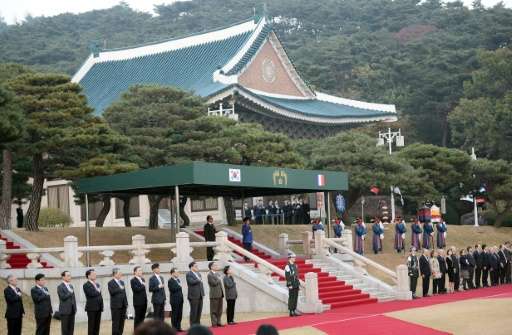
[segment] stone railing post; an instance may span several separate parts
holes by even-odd
[[[140,234],[139,234],[132,236],[132,245],[133,245],[135,249],[131,251],[131,252],[133,256],[131,260],[130,258],[129,264],[136,264],[141,265],[151,263],[151,260],[146,257],[146,255],[151,250],[143,248],[145,247],[145,236]]]
[[[114,261],[112,259],[114,252],[113,250],[105,250],[99,253],[104,257],[102,261],[98,264],[101,266],[111,266],[115,265]]]
[[[305,274],[305,300],[301,307],[301,312],[312,313],[321,313],[323,310],[323,306],[319,298],[318,279],[317,273],[309,272]]]
[[[280,256],[286,257],[288,253],[288,234],[284,233],[281,233],[279,236],[279,253],[282,255]]]
[[[171,250],[175,256],[171,261],[179,271],[189,271],[188,265],[194,260],[191,256],[192,249],[190,246],[190,238],[188,233],[183,232],[179,232],[176,236],[176,247]]]
[[[38,253],[27,253],[26,255],[28,259],[30,259],[31,262],[25,267],[29,268],[42,268],[43,266],[40,262],[40,254]]]
[[[76,267],[83,266],[79,259],[82,255],[82,253],[78,251],[78,241],[77,237],[71,235],[64,238],[64,250],[63,257],[65,266],[70,267]]]
[[[224,262],[228,262],[233,261],[232,250],[227,246],[228,238],[228,234],[224,231],[220,231],[215,234],[216,238],[216,242],[219,244],[213,249],[215,250],[215,254],[214,259],[220,261]]]
[[[408,269],[406,265],[402,264],[396,267],[397,279],[397,287],[396,298],[399,300],[411,300],[412,298],[412,293],[410,290],[408,271]]]
[[[7,249],[5,241],[0,239],[0,269],[2,269],[11,268],[10,264],[6,261],[9,259],[10,255],[7,254],[3,251]]]
[[[306,303],[314,303],[312,304],[319,302],[319,298],[318,281],[317,273],[311,272],[309,272],[305,274],[305,293]]]
[[[306,258],[307,258],[311,257],[312,253],[311,247],[312,233],[311,231],[305,231],[302,233],[303,241],[303,251]]]
[[[325,236],[325,232],[321,230],[315,232],[314,236],[315,250],[315,256],[320,257],[329,255],[329,251],[328,248],[324,242]]]

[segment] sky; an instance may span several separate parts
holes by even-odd
[[[89,11],[95,9],[102,9],[109,8],[119,3],[121,0],[0,0],[0,16],[9,24],[13,24],[17,22],[21,22],[25,16],[29,15],[34,16],[52,16],[67,12],[78,13]],[[133,9],[148,12],[152,12],[154,4],[169,4],[178,0],[125,0]],[[492,6],[501,0],[481,0],[485,6]],[[512,8],[512,0],[503,0],[506,6]],[[470,5],[473,0],[463,0],[466,5]]]

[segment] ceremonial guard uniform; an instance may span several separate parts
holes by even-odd
[[[425,222],[423,229],[423,243],[422,245],[424,249],[432,249],[433,245],[432,246],[434,227],[433,229],[433,224],[430,222]]]
[[[416,255],[416,251],[414,247],[411,248],[411,253],[407,260],[408,274],[410,278],[410,289],[412,293],[413,298],[416,298],[416,294],[417,282],[419,275],[419,263],[418,259]]]
[[[405,222],[400,219],[398,219],[396,224],[395,227],[395,241],[394,245],[395,249],[398,253],[405,251],[405,235],[407,231],[406,227]]]
[[[298,316],[301,314],[296,311],[299,291],[300,284],[299,277],[298,268],[295,262],[295,254],[289,252],[288,257],[288,262],[284,269],[285,270],[286,284],[289,290],[288,308],[289,310],[290,316]]]
[[[442,249],[446,247],[446,238],[447,226],[445,222],[444,221],[442,222],[437,223],[436,227],[437,229],[437,247],[438,249]]]
[[[411,246],[418,250],[420,249],[420,237],[422,233],[422,229],[419,222],[414,219],[412,219],[411,234],[412,232],[411,241]]]

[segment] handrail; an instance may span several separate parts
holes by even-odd
[[[358,254],[350,249],[335,242],[328,238],[324,238],[324,242],[330,246],[334,248],[338,249],[350,255],[360,261],[375,268],[391,277],[396,283],[398,279],[396,272],[393,271],[377,263],[372,260]]]
[[[288,239],[287,244],[292,245],[301,245],[303,244],[303,240],[289,240]]]
[[[140,247],[144,249],[153,249],[172,248],[176,246],[176,243],[157,243],[153,244],[145,244],[141,246],[131,245],[119,245],[97,246],[79,246],[76,250],[81,251],[98,252],[106,250],[117,251],[128,251],[137,249]],[[65,248],[63,247],[49,247],[47,248],[36,248],[30,249],[26,248],[22,249],[0,249],[0,253],[8,254],[31,253],[49,253],[64,252]],[[215,246],[217,245],[217,242],[191,242],[190,244],[192,247]]]
[[[226,244],[230,249],[239,253],[253,261],[266,267],[272,271],[272,272],[277,274],[282,277],[285,277],[285,271],[272,264],[265,260],[257,256],[243,248],[229,241],[225,241]],[[301,280],[299,280],[302,287],[305,288],[305,283]]]

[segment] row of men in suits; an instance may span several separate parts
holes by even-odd
[[[429,292],[430,279],[432,279],[433,287],[432,294],[443,293],[447,293],[458,291],[461,285],[464,290],[482,287],[488,287],[490,277],[490,285],[495,286],[501,284],[512,283],[512,276],[511,272],[512,262],[512,245],[508,242],[498,247],[490,247],[478,244],[474,248],[470,247],[464,248],[457,253],[455,247],[447,248],[446,256],[443,249],[432,250],[424,249],[421,256],[417,257],[415,248],[413,246],[407,261],[412,293],[415,297],[417,279],[421,274],[423,285],[423,296],[427,296]],[[448,279],[448,287],[446,287],[446,276]]]
[[[229,266],[224,268],[224,278],[220,277],[218,263],[210,262],[207,278],[210,289],[210,306],[212,326],[222,326],[221,322],[223,298],[227,299],[227,318],[228,324],[234,324],[234,311],[237,294],[236,285]],[[108,283],[108,287],[112,320],[111,331],[113,335],[123,334],[128,304],[125,285],[122,273],[117,267],[112,270],[112,278]],[[96,272],[92,269],[88,269],[85,274],[87,280],[83,285],[83,289],[86,299],[85,309],[88,319],[88,335],[96,335],[100,334],[101,317],[104,307],[100,284],[96,282]],[[51,297],[46,285],[46,279],[44,274],[36,274],[35,279],[35,285],[31,290],[31,294],[34,304],[34,310],[36,322],[36,334],[49,334],[53,313]],[[75,290],[71,282],[71,275],[68,270],[61,273],[62,283],[58,285],[57,290],[59,301],[58,314],[61,320],[61,334],[66,335],[74,334],[75,316],[77,311],[75,294]],[[8,285],[4,292],[7,308],[5,316],[8,324],[8,335],[21,335],[22,321],[25,312],[23,307],[21,290],[17,286],[17,279],[13,274],[7,277]],[[186,275],[188,290],[188,298],[190,305],[190,325],[200,324],[204,291],[203,283],[197,263],[193,262],[188,265],[190,270]],[[135,266],[130,284],[133,293],[134,319],[135,330],[145,319],[148,301],[145,281],[141,266]],[[181,324],[184,298],[178,271],[172,267],[167,285],[170,293],[171,317],[171,324],[177,331],[182,331]],[[153,306],[153,318],[163,321],[166,298],[164,279],[161,275],[159,264],[155,262],[152,266],[153,275],[149,279],[147,290],[152,293],[151,302]]]

